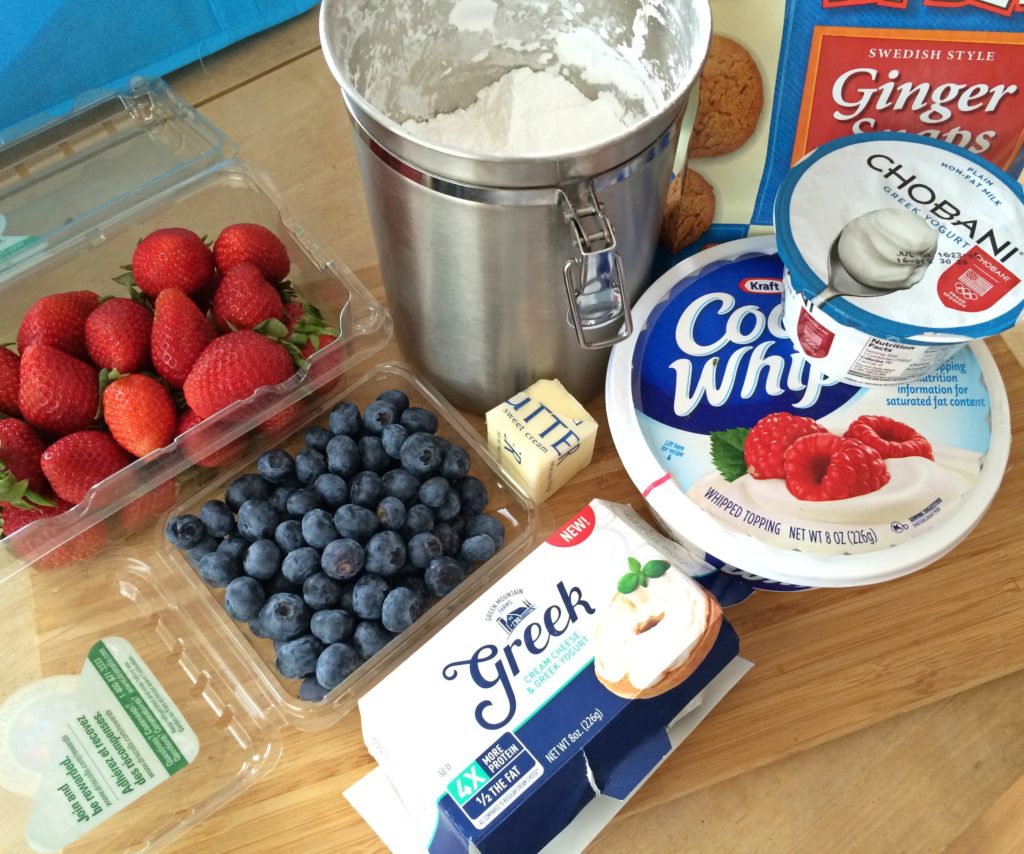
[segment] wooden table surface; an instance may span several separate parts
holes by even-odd
[[[1017,516],[1024,503],[1024,347],[1023,337],[992,343],[1016,412],[1014,449],[1002,491],[976,532],[947,558],[911,577],[870,588],[785,594],[758,593],[728,611],[754,669],[600,835],[589,851],[859,851],[1024,851],[1024,529]],[[269,173],[291,211],[330,256],[344,260],[381,297],[380,280],[348,124],[341,99],[321,55],[314,11],[170,76],[170,83],[240,145],[240,156]],[[342,791],[370,768],[355,712],[325,733],[282,732],[282,756],[272,769],[234,800],[171,846],[173,852],[382,851],[378,839],[342,797]],[[588,405],[603,423],[594,463],[540,510],[540,531],[550,530],[594,496],[643,505],[614,452],[600,399]]]

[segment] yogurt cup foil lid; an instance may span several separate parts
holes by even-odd
[[[671,269],[648,290],[633,311],[638,333],[613,350],[606,383],[609,424],[618,451],[631,478],[668,531],[718,565],[791,585],[836,587],[880,582],[920,569],[947,552],[976,526],[1001,482],[1009,452],[1009,414],[1005,390],[994,361],[982,343],[972,343],[919,381],[889,388],[864,388],[825,377],[796,351],[782,326],[781,291],[784,270],[772,237],[738,240],[700,253]]]
[[[968,340],[997,334],[1018,322],[1024,298],[1024,191],[1017,182],[979,157],[954,146],[925,137],[895,133],[877,133],[845,137],[819,147],[790,170],[779,191],[774,213],[780,251],[798,294],[820,305],[840,322],[882,339],[929,342]]]

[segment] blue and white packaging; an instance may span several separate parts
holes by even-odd
[[[750,666],[738,657],[739,641],[714,598],[690,578],[690,571],[704,571],[683,549],[656,533],[627,507],[596,500],[506,574],[359,701],[364,740],[380,769],[348,795],[394,851],[515,852],[581,848]],[[400,809],[407,822],[396,822],[393,809]],[[392,826],[404,823],[404,837]]]

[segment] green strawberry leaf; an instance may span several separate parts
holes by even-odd
[[[631,556],[627,558],[627,562],[629,567],[629,572],[635,574],[639,574],[641,571],[641,565],[638,559]]]
[[[283,322],[275,318],[270,318],[254,326],[252,330],[268,337],[280,340],[286,338],[289,334],[287,328]]]
[[[744,443],[749,432],[748,428],[741,427],[722,431],[715,431],[710,434],[712,462],[726,481],[731,482],[736,480],[747,472],[747,468],[743,451]]]
[[[620,593],[627,595],[635,591],[639,585],[641,576],[633,572],[629,572],[622,576],[617,583],[617,588]]]
[[[28,488],[28,480],[17,480],[12,472],[0,463],[0,499],[18,508],[28,510],[44,507],[54,506],[54,502]]]
[[[118,276],[113,278],[113,281],[128,289],[129,297],[134,301],[153,311],[154,307],[153,300],[141,291],[136,282],[129,266],[121,268],[128,271]]]
[[[641,571],[645,578],[658,578],[665,574],[670,565],[668,561],[655,559],[657,560],[651,560],[644,564]]]

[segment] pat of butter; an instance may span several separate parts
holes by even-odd
[[[536,503],[541,503],[591,462],[598,424],[557,380],[541,380],[487,412],[486,419],[489,448],[505,470],[517,481]]]

